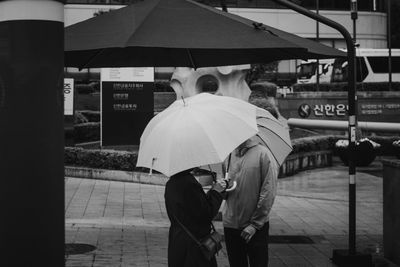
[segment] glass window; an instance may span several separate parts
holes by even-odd
[[[357,82],[361,82],[362,81],[366,78],[368,74],[368,70],[367,66],[363,57],[357,57],[356,60],[356,68],[357,74],[356,76]]]
[[[368,60],[370,64],[373,71],[373,72],[378,73],[388,73],[389,68],[388,64],[389,60],[388,57],[368,57]],[[392,73],[400,73],[400,57],[392,57],[391,63],[392,69]]]
[[[315,9],[316,7],[316,0],[300,0],[302,1],[298,1],[300,5],[306,8],[311,9]],[[319,7],[321,7],[321,3],[319,3]],[[323,1],[318,1],[321,2]]]
[[[333,65],[332,78],[332,82],[346,82],[348,77],[348,64],[346,59],[336,59]],[[356,60],[356,81],[358,82],[362,82],[367,76],[369,72],[368,71],[365,61],[365,59],[361,57],[357,57]]]
[[[346,60],[344,59],[336,59],[333,64],[332,78],[332,82],[343,82],[347,81],[347,67],[348,65]]]
[[[316,68],[316,62],[310,62],[312,63],[308,63],[300,64],[297,69],[297,73],[298,79],[310,79],[314,74],[315,76]]]
[[[258,7],[258,1],[254,0],[237,0],[237,7],[246,7],[251,8]]]

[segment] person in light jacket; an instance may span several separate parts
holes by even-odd
[[[279,166],[268,149],[258,143],[255,138],[250,138],[239,146],[231,155],[229,172],[231,180],[237,182],[237,186],[234,191],[228,192],[226,202],[222,211],[223,218],[224,232],[226,245],[230,267],[246,267],[250,265],[252,267],[264,267],[268,266],[268,245],[269,223],[269,214],[275,198],[277,189],[277,181]]]
[[[185,231],[179,223],[183,224],[199,241],[211,232],[211,222],[218,212],[223,198],[221,193],[225,190],[226,184],[222,180],[214,184],[206,194],[201,185],[191,173],[190,169],[171,176],[165,187],[165,202],[168,216],[171,222],[169,231],[168,250],[168,267],[217,267],[217,263],[215,257],[209,261],[204,257],[199,247],[196,243]]]

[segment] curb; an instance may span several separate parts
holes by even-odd
[[[65,166],[64,173],[65,177],[70,177],[91,179],[106,180],[113,181],[128,182],[145,184],[160,185],[164,186],[168,180],[166,176],[159,174],[154,174],[150,175],[146,173],[140,172],[135,172],[115,170],[98,169],[79,167]]]
[[[168,177],[162,174],[154,173],[150,176],[148,173],[140,172],[135,172],[116,170],[98,169],[82,167],[69,166],[65,166],[64,171],[64,176],[67,177],[103,180],[125,182],[147,184],[165,186],[167,181],[168,181]],[[208,176],[197,176],[196,178],[202,186],[206,188],[212,184],[212,179]]]

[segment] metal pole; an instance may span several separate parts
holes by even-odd
[[[353,41],[355,45],[356,43],[356,20],[358,19],[358,15],[357,0],[351,0],[351,18],[353,22]]]
[[[356,172],[355,163],[356,162],[352,161],[351,166],[349,162],[349,255],[356,255],[356,194]],[[353,42],[356,47],[356,39],[357,41],[356,32],[356,22],[358,17],[357,4],[357,0],[351,0],[351,18],[353,22]],[[355,127],[354,126],[355,133],[350,132],[351,135],[354,135],[354,137],[349,137],[354,139],[354,147],[350,153],[354,153],[355,153],[355,146],[357,138],[357,133],[356,129],[358,125],[358,123],[355,119],[354,123]],[[357,66],[356,61],[356,54],[353,59],[354,65],[353,80],[356,85]],[[354,115],[356,118],[357,109],[354,109]],[[349,126],[353,123],[349,121]],[[354,154],[353,155],[354,160]]]
[[[372,259],[371,255],[364,255],[360,254],[356,255],[355,248],[355,173],[356,175],[355,162],[356,134],[357,122],[357,107],[355,69],[355,47],[351,36],[347,30],[343,26],[336,22],[306,9],[286,0],[272,0],[279,4],[320,22],[337,30],[342,34],[346,42],[347,50],[347,57],[349,66],[348,75],[348,103],[349,107],[348,114],[349,126],[348,130],[349,134],[349,193],[351,196],[349,200],[349,214],[352,213],[349,217],[350,220],[349,225],[349,240],[350,242],[348,251],[338,250],[333,250],[333,262],[340,266],[347,266],[351,263],[351,266],[368,266],[372,263]]]
[[[349,124],[345,121],[337,120],[326,120],[306,119],[290,118],[286,121],[291,128],[301,128],[310,130],[311,129],[320,129],[337,130],[339,131],[346,130]],[[369,131],[375,132],[398,133],[400,132],[400,123],[376,122],[362,121],[358,121],[358,128]]]
[[[389,52],[388,63],[389,81],[389,86],[388,88],[390,92],[392,88],[392,56],[391,37],[391,0],[387,0],[387,33],[388,37],[387,42]]]
[[[316,81],[316,91],[319,91],[320,78],[319,67],[319,59],[317,59],[317,64],[316,68],[317,72]],[[320,22],[316,21],[316,41],[319,42],[319,23]],[[319,14],[319,0],[316,0],[316,13]]]

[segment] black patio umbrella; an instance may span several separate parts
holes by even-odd
[[[308,50],[306,58],[309,59],[320,59],[333,58],[346,57],[347,53],[337,49],[327,46],[315,41],[293,34],[274,28],[264,24],[256,23],[254,26],[269,32],[281,38],[294,43]]]
[[[212,66],[233,65],[253,63],[265,63],[277,60],[300,58],[314,58],[315,52],[311,57],[309,47],[321,47],[318,43],[311,41],[300,42],[301,37],[285,33],[293,39],[280,36],[272,30],[254,22],[190,0],[146,0],[137,2],[126,7],[112,11],[65,28],[65,65],[69,67],[87,68],[92,67],[140,67],[185,66],[194,68]],[[331,48],[327,48],[333,55],[338,50]],[[318,52],[325,51],[314,49]]]

